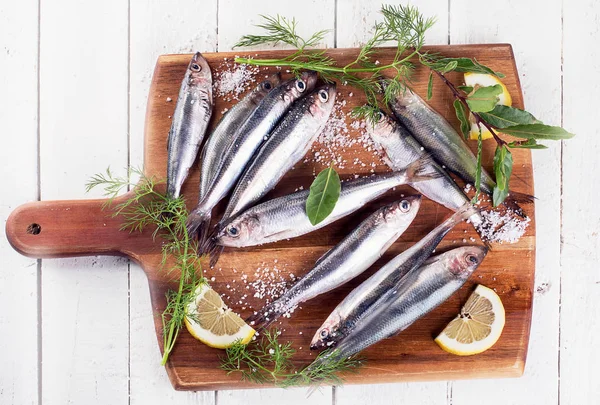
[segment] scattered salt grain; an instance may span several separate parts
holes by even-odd
[[[167,97],[166,100],[167,102],[171,102],[172,100],[172,98],[171,97]]]
[[[238,64],[225,60],[219,67],[214,86],[215,91],[218,96],[223,98],[227,101],[239,100],[239,96],[247,90],[252,84],[256,82],[256,76],[260,70],[258,66],[243,64]]]
[[[522,237],[530,223],[531,219],[528,217],[523,218],[519,216],[510,209],[506,209],[504,213],[496,210],[486,211],[481,212],[483,222],[479,228],[480,233],[483,238],[491,242],[504,243],[516,243]]]

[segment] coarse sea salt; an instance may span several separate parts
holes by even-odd
[[[230,61],[226,60],[220,64],[215,79],[214,88],[216,95],[228,101],[239,100],[240,95],[250,88],[251,85],[257,81],[256,76],[259,74],[260,70],[258,66],[243,64],[237,64]]]
[[[483,219],[483,223],[478,228],[482,237],[490,242],[503,243],[516,243],[524,234],[530,223],[531,219],[528,217],[523,218],[515,214],[514,210],[508,209],[504,212],[494,210],[487,211],[482,210],[481,215]]]

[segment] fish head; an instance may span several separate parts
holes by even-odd
[[[393,100],[394,107],[408,107],[413,104],[422,101],[420,97],[415,93],[409,89],[404,90],[399,92],[398,93]]]
[[[256,89],[256,93],[263,97],[276,87],[280,85],[281,81],[281,73],[277,72],[264,80],[257,85]]]
[[[371,122],[371,125],[367,125],[368,131],[372,138],[377,142],[383,141],[393,137],[397,124],[395,120],[387,114],[380,110],[379,110],[376,116],[376,122]]]
[[[467,279],[479,266],[487,254],[488,248],[484,246],[464,246],[450,251],[451,255],[450,262],[448,268],[454,275],[460,278]]]
[[[335,101],[337,92],[335,83],[328,83],[316,89],[311,95],[310,105],[309,110],[312,115],[319,118],[325,117],[329,116],[333,108]]]
[[[286,82],[282,97],[289,101],[293,101],[311,92],[315,87],[317,80],[317,73],[313,71],[304,71],[297,77]]]
[[[212,87],[212,76],[210,67],[208,63],[205,59],[200,52],[196,52],[193,56],[188,66],[186,74],[188,78],[188,82],[190,86],[208,85]]]
[[[337,331],[339,330],[341,325],[342,319],[339,313],[335,309],[316,332],[311,342],[310,347],[311,350],[315,350],[330,347],[334,343]]]
[[[260,220],[254,215],[250,215],[242,214],[225,225],[218,233],[216,237],[218,244],[223,246],[238,247],[246,246],[248,241],[252,240],[257,235],[260,233],[261,227]]]
[[[416,216],[419,210],[422,198],[421,195],[412,195],[404,198],[382,208],[382,218],[386,223],[394,228],[398,228],[402,224],[411,223]]]

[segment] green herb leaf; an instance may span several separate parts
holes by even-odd
[[[470,129],[470,124],[467,117],[467,113],[466,109],[463,104],[460,100],[456,99],[453,104],[455,109],[456,115],[460,122],[460,128],[465,140],[468,136]]]
[[[494,158],[494,170],[496,178],[496,186],[493,191],[493,205],[497,206],[505,200],[509,192],[509,180],[512,172],[513,162],[512,155],[506,145],[497,146]]]
[[[511,148],[516,148],[535,149],[547,149],[547,146],[540,144],[539,145],[535,139],[529,139],[526,141],[516,141],[508,143],[508,147]]]
[[[478,140],[477,163],[475,181],[475,187],[476,191],[475,195],[472,201],[474,205],[479,198],[481,181],[482,167],[482,153],[483,145],[482,134],[482,130],[479,126]]]
[[[518,125],[524,125],[541,123],[541,121],[537,120],[533,115],[526,111],[513,107],[501,105],[496,105],[490,112],[481,112],[480,115],[486,122],[492,126],[500,129]]]
[[[457,88],[461,90],[467,94],[467,95],[471,93],[473,91],[473,87],[471,86],[457,86]]]
[[[429,75],[428,85],[427,92],[427,100],[429,100],[432,98],[433,92],[433,71],[431,71]]]
[[[555,140],[568,139],[574,137],[575,135],[566,131],[562,128],[557,126],[551,126],[537,123],[537,124],[518,125],[505,128],[502,129],[502,133],[525,139],[540,139]]]
[[[309,195],[306,202],[306,212],[312,225],[316,225],[324,220],[333,210],[339,197],[341,189],[340,179],[338,174],[331,166],[325,170],[321,171],[311,185]]]
[[[441,73],[447,73],[452,71],[456,69],[458,65],[458,61],[454,60],[450,60],[446,65],[441,71]]]
[[[504,78],[503,74],[494,71],[490,68],[477,62],[477,60],[463,57],[459,58],[449,58],[434,54],[422,54],[420,58],[421,63],[435,70],[442,72],[445,67],[452,62],[456,62],[456,66],[452,70],[457,72],[466,73],[481,73],[494,75],[500,78]]]
[[[498,85],[491,86],[481,87],[477,89],[471,94],[466,99],[468,105],[472,112],[484,112],[491,111],[495,106],[498,101],[498,95],[502,93],[503,90],[501,85],[497,84]]]

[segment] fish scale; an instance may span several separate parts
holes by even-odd
[[[240,128],[235,136],[235,140],[229,147],[224,156],[218,172],[215,176],[213,183],[188,217],[187,228],[190,235],[199,234],[201,242],[205,239],[206,232],[210,221],[212,210],[220,200],[224,198],[238,179],[258,148],[268,136],[269,133],[295,100],[301,97],[314,88],[317,76],[315,72],[303,72],[300,78],[288,80],[269,93],[263,99],[258,106]]]
[[[331,360],[349,357],[380,341],[403,331],[419,319],[441,304],[462,287],[471,274],[479,267],[487,252],[487,248],[480,246],[466,246],[457,248],[437,256],[422,266],[413,270],[400,280],[393,290],[381,297],[377,310],[359,323],[354,331],[340,342],[335,349],[322,356],[308,367],[312,368]]]
[[[422,146],[407,129],[401,126],[386,114],[381,113],[381,119],[374,125],[369,125],[369,133],[375,143],[382,151],[387,164],[394,170],[404,167],[427,153]],[[427,197],[451,210],[456,211],[469,202],[468,198],[456,183],[440,165],[432,161],[430,170],[440,174],[439,178],[431,181],[414,184],[415,189]],[[471,218],[473,224],[477,226],[483,221],[479,213],[475,213]]]
[[[289,311],[297,305],[329,291],[347,282],[365,271],[380,258],[383,254],[404,232],[413,221],[419,209],[421,200],[420,196],[411,196],[404,199],[382,207],[368,217],[341,241],[321,257],[310,271],[299,280],[278,299],[261,310],[247,320],[252,325],[261,324],[265,327],[272,323],[280,316]]]
[[[208,139],[202,151],[200,193],[200,200],[205,195],[207,190],[212,183],[220,167],[221,159],[235,138],[237,130],[248,118],[257,107],[262,99],[271,91],[280,84],[281,78],[279,72],[260,83],[246,96],[226,112]]]
[[[168,141],[167,182],[167,192],[170,197],[175,198],[179,197],[182,186],[188,175],[190,169],[196,159],[205,132],[209,123],[213,108],[212,77],[209,65],[198,51],[191,59],[182,82],[172,120]]]
[[[395,257],[352,291],[336,307],[317,331],[311,342],[311,349],[315,349],[335,345],[354,330],[357,324],[377,309],[380,297],[392,289],[403,277],[426,261],[449,231],[460,222],[469,217],[476,211],[468,202],[461,209],[435,228],[417,243]]]
[[[321,222],[315,225],[311,224],[305,209],[306,201],[310,191],[305,190],[270,200],[255,206],[243,212],[231,220],[225,228],[221,230],[213,240],[217,245],[239,247],[252,246],[297,237],[321,228],[333,222],[354,212],[394,187],[422,180],[427,181],[437,175],[422,175],[421,172],[431,160],[425,157],[413,163],[405,170],[349,180],[342,183],[340,196],[332,212]],[[234,229],[236,234],[231,234]]]
[[[264,143],[250,165],[241,177],[236,186],[221,220],[217,230],[231,217],[245,209],[268,193],[293,166],[304,157],[323,128],[331,113],[335,100],[336,92],[334,84],[329,84],[319,88],[309,95],[295,102],[291,108],[269,136],[268,140]]]

